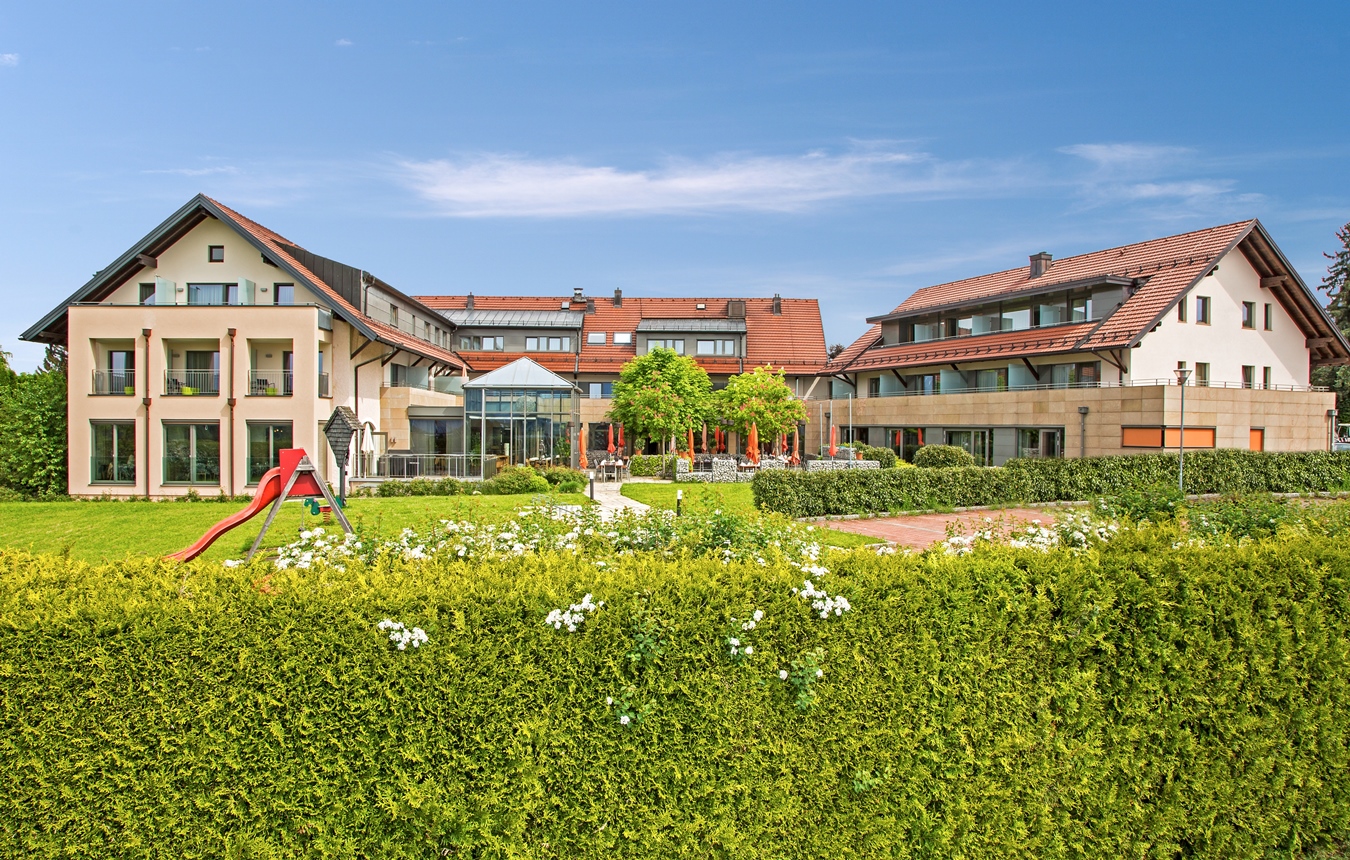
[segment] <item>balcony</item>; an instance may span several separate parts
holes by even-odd
[[[90,481],[96,483],[134,484],[136,479],[135,457],[119,458],[108,456],[93,456],[91,462]]]
[[[165,396],[219,396],[219,370],[175,369],[165,370]]]
[[[93,372],[93,385],[92,394],[102,396],[135,396],[135,370],[120,371],[116,370],[110,371],[97,370]]]
[[[249,381],[248,396],[293,396],[293,372],[289,370],[275,369],[249,370]]]

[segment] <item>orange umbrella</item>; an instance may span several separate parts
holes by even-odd
[[[837,452],[837,426],[831,426],[830,433],[829,454],[831,458],[835,457]]]
[[[688,458],[691,463],[693,463],[695,443],[694,432],[691,425],[687,430],[687,452]]]
[[[617,444],[620,449],[623,449],[624,447],[623,424],[620,424],[618,433]]]
[[[752,423],[749,433],[749,437],[747,450],[747,454],[750,460],[757,465],[759,462],[759,441],[757,429],[757,425]]]
[[[585,470],[589,468],[589,466],[586,451],[585,441],[581,433],[578,437],[580,448],[580,454],[579,465],[580,469]]]
[[[791,463],[795,465],[800,462],[799,447],[799,436],[798,429],[794,427]]]
[[[702,449],[704,454],[708,454],[708,426],[706,420],[702,426]]]
[[[616,449],[614,435],[614,425],[610,424],[608,428],[608,440],[607,449],[608,453],[613,454]]]

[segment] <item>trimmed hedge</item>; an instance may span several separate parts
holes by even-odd
[[[829,591],[848,595],[854,610],[822,622],[792,592],[802,573],[789,567],[636,557],[600,569],[587,558],[543,557],[488,563],[400,563],[372,569],[288,571],[132,560],[100,567],[0,550],[0,857],[183,857],[776,857],[1063,858],[1297,856],[1310,845],[1350,838],[1350,557],[1343,542],[1303,538],[1214,549],[1174,549],[1176,530],[1129,532],[1093,553],[980,550],[966,556],[879,557],[865,550],[830,559]],[[572,635],[544,626],[544,614],[590,593],[606,603]],[[766,616],[749,635],[756,653],[738,662],[726,653],[727,632],[758,607]],[[428,644],[400,653],[375,626],[386,617],[427,630]],[[823,671],[801,713],[794,691],[818,658]],[[639,725],[620,727],[607,695],[646,715]]]
[[[936,468],[874,471],[805,473],[800,471],[759,472],[752,483],[756,506],[796,517],[857,513],[873,513],[926,508],[1086,500],[1177,480],[1177,457],[1166,453],[1077,459],[1037,459],[1011,460],[1004,467]],[[1185,461],[1186,493],[1316,492],[1339,489],[1350,483],[1350,453],[1308,452],[1258,452],[1224,450],[1187,453]]]
[[[876,460],[882,469],[895,468],[900,460],[891,448],[859,444],[855,447],[859,460]]]
[[[925,468],[970,467],[975,465],[974,457],[966,450],[957,446],[932,444],[922,446],[916,450],[913,461],[915,466]]]
[[[634,477],[657,477],[674,475],[674,462],[677,458],[673,455],[633,455],[629,461],[629,474]]]

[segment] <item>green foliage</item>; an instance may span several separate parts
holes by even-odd
[[[545,478],[527,466],[514,466],[500,472],[492,478],[477,485],[475,489],[486,495],[536,494],[550,492],[550,484]]]
[[[1156,483],[1146,486],[1125,488],[1112,495],[1099,500],[1098,510],[1109,517],[1134,522],[1150,521],[1159,522],[1175,519],[1180,512],[1185,499],[1176,483]]]
[[[1129,532],[1090,552],[978,548],[966,556],[850,554],[832,559],[830,579],[856,610],[823,623],[791,591],[803,574],[794,567],[637,555],[602,569],[585,557],[547,556],[468,563],[441,560],[289,571],[133,560],[102,566],[0,551],[0,790],[5,798],[0,856],[13,857],[618,857],[1212,858],[1298,856],[1310,846],[1350,838],[1350,548],[1319,536],[1219,548],[1175,548],[1181,533],[1169,526]],[[722,646],[726,620],[750,605],[765,610],[752,658],[733,663]],[[573,635],[544,626],[543,616],[589,592],[606,603]],[[385,617],[426,630],[427,644],[399,652],[376,626]],[[799,689],[777,673],[796,670],[811,691],[806,713],[798,709]],[[657,650],[636,642],[647,619],[660,619]]]
[[[1335,233],[1340,246],[1333,254],[1323,253],[1329,261],[1326,275],[1319,287],[1328,297],[1327,310],[1342,332],[1350,337],[1350,296],[1345,291],[1350,282],[1350,222]],[[1350,366],[1321,366],[1313,369],[1311,382],[1315,385],[1324,385],[1336,391],[1340,422],[1350,421]]]
[[[63,495],[67,492],[67,444],[66,407],[67,388],[64,370],[64,353],[50,350],[43,369],[35,373],[13,373],[6,360],[0,357],[0,484],[28,497],[51,497]]]
[[[1303,521],[1308,513],[1300,506],[1270,495],[1250,494],[1203,500],[1188,506],[1186,513],[1188,531],[1191,535],[1206,540],[1225,538],[1238,538],[1261,539],[1275,534],[1283,524]]]
[[[916,467],[931,468],[968,467],[976,465],[972,455],[964,449],[956,446],[944,445],[924,445],[917,449],[912,462]]]
[[[712,395],[714,413],[740,434],[747,434],[752,424],[756,426],[760,438],[768,440],[789,432],[800,423],[808,420],[805,407],[786,383],[784,372],[766,365],[729,377],[726,387]]]
[[[1176,481],[1177,461],[1176,454],[1146,454],[1078,459],[1012,459],[1002,467],[940,468],[806,473],[784,470],[757,473],[752,485],[757,507],[796,516],[880,512],[937,507],[991,505],[1024,502],[1082,501],[1140,493]],[[1221,450],[1186,453],[1186,494],[1242,494],[1258,492],[1319,492],[1339,489],[1350,483],[1350,453]]]
[[[634,455],[629,462],[629,474],[634,477],[653,477],[674,472],[676,457],[673,455]]]
[[[692,358],[680,355],[669,349],[659,348],[627,361],[622,367],[619,378],[614,384],[609,419],[626,427],[634,439],[668,440],[702,424],[708,416],[711,403],[711,382],[706,372]]]
[[[882,469],[896,468],[900,461],[893,449],[862,444],[856,444],[854,449],[859,459],[877,461]]]
[[[383,482],[378,485],[376,493],[379,497],[426,496],[453,496],[467,494],[475,484],[447,477],[439,479],[417,478],[405,481],[392,480]]]

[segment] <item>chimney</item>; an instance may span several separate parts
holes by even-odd
[[[574,291],[572,301],[575,303],[581,303],[585,300],[583,288],[579,286],[574,288]]]
[[[782,303],[781,296],[775,292],[772,302],[772,313],[775,315],[782,315]]]
[[[621,307],[623,302],[621,289],[615,289],[614,293],[613,302],[613,306],[617,307]]]
[[[1030,269],[1029,278],[1034,279],[1039,277],[1045,273],[1051,267],[1052,255],[1045,251],[1030,255]]]
[[[470,311],[474,310],[474,296],[472,293],[468,293],[466,300],[466,310]]]

